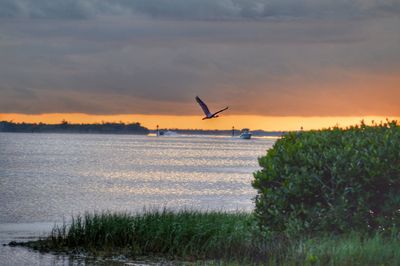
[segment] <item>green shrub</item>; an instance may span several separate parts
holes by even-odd
[[[344,129],[337,128],[305,132],[295,132],[289,133],[276,142],[273,148],[269,150],[266,156],[259,158],[259,163],[262,169],[254,174],[253,187],[257,189],[258,193],[255,200],[256,206],[256,214],[262,227],[272,232],[284,232],[288,234],[322,232],[348,232],[352,230],[368,232],[378,230],[383,231],[400,225],[400,126],[394,121],[372,126],[366,126],[362,121],[361,125]]]

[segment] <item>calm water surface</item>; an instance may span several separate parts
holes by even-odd
[[[190,208],[204,210],[249,210],[253,208],[252,199],[255,195],[255,190],[251,187],[252,173],[258,169],[257,157],[264,155],[276,139],[258,139],[244,140],[228,137],[198,136],[153,137],[149,136],[115,135],[43,134],[26,134],[0,133],[0,245],[15,240],[34,239],[50,230],[54,224],[69,219],[71,215],[96,210],[128,211],[132,212],[141,211],[145,208],[159,208],[166,207],[172,209]],[[0,265],[24,265],[53,264],[57,265],[86,263],[78,258],[73,259],[63,256],[36,253],[20,248],[13,248],[0,246]]]

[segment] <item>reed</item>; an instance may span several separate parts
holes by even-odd
[[[255,245],[253,233],[257,230],[255,221],[252,215],[247,213],[203,212],[188,210],[176,212],[164,210],[160,211],[148,211],[139,214],[117,213],[104,212],[100,213],[87,213],[73,217],[70,225],[56,226],[47,240],[47,244],[57,249],[62,250],[76,248],[92,251],[100,250],[105,251],[119,250],[123,249],[132,256],[154,254],[177,258],[206,259],[210,258],[214,259],[252,257],[263,257],[262,250]]]
[[[259,230],[253,214],[237,212],[233,213],[219,212],[203,212],[188,210],[176,212],[163,210],[159,211],[148,211],[137,214],[104,212],[100,213],[87,213],[73,217],[71,223],[55,226],[50,235],[42,240],[23,244],[36,249],[48,251],[63,251],[68,253],[85,252],[94,255],[120,254],[132,258],[144,256],[158,258],[162,257],[168,260],[191,261],[195,264],[224,265],[241,265],[245,264],[272,265],[400,265],[400,237],[396,230],[392,229],[391,234],[374,233],[369,235],[355,232],[339,235],[329,234],[308,236],[292,239],[282,235],[267,235]]]

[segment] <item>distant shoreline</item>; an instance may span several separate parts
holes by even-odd
[[[141,124],[136,122],[131,124],[119,123],[84,124],[71,124],[65,121],[59,124],[29,123],[16,123],[5,121],[0,121],[0,132],[9,133],[49,133],[72,134],[105,134],[128,135],[140,135],[157,134],[157,130],[151,129],[141,126]],[[213,130],[191,129],[173,129],[163,128],[158,131],[172,131],[182,135],[208,135],[231,136],[240,136],[240,130]],[[267,136],[280,137],[286,133],[286,131],[275,131],[253,130],[252,135],[256,137],[262,137]]]
[[[65,121],[59,124],[29,123],[16,123],[4,121],[0,121],[0,132],[19,133],[62,133],[85,134],[129,134],[146,135],[150,133],[150,130],[138,123],[124,124],[126,123],[112,123],[90,124],[71,124]]]

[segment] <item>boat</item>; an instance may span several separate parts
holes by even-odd
[[[177,136],[178,134],[177,132],[171,131],[167,130],[169,131],[158,131],[157,136]]]
[[[171,131],[167,130],[169,131],[165,131],[164,134],[164,136],[176,136],[179,134],[177,132]]]
[[[243,139],[250,139],[252,135],[253,134],[249,132],[251,131],[247,128],[245,128],[241,130],[240,138]]]

